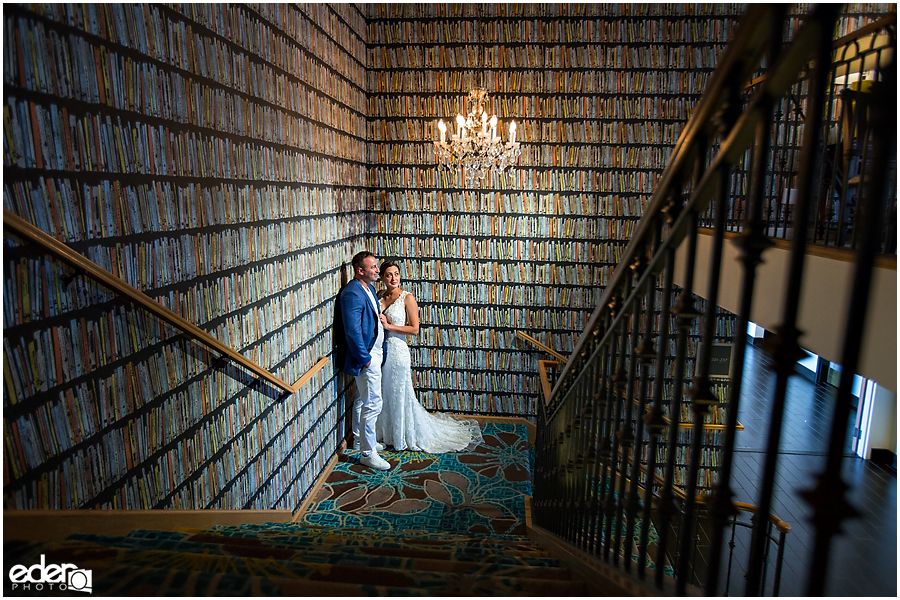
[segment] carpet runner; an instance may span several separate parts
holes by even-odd
[[[433,455],[420,452],[383,452],[394,468],[383,473],[360,465],[357,454],[344,454],[297,522],[164,531],[136,530],[123,537],[80,533],[58,543],[4,541],[4,572],[16,565],[70,564],[92,572],[92,595],[111,596],[179,595],[184,596],[240,595],[405,596],[585,595],[584,583],[572,579],[569,570],[526,536],[525,497],[531,494],[531,468],[533,461],[525,426],[506,423],[483,424],[484,444],[469,453]],[[56,590],[14,588],[6,576],[4,586],[5,595],[73,594]]]
[[[386,595],[399,596],[584,595],[583,583],[572,580],[568,570],[525,536],[525,496],[531,494],[530,457],[525,426],[493,423],[483,426],[484,444],[469,453],[437,455],[407,452],[384,452],[385,458],[395,466],[390,472],[376,472],[359,464],[358,456],[344,455],[299,522],[160,531],[136,530],[125,536],[78,534],[58,543],[4,541],[4,568],[8,574],[13,565],[70,564],[92,572],[92,595],[113,596],[175,595],[192,596],[231,595]],[[13,588],[7,576],[3,589],[6,595],[72,594],[58,590]]]
[[[336,466],[300,521],[306,525],[339,529],[357,528],[368,531],[398,531],[415,530],[434,534],[459,533],[486,535],[525,535],[525,496],[531,496],[530,454],[525,425],[486,423],[482,429],[484,443],[471,452],[436,454],[418,452],[385,450],[380,453],[393,467],[388,471],[375,471],[360,464],[358,453],[344,455]]]

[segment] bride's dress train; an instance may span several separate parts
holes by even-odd
[[[387,332],[387,357],[382,369],[382,385],[383,407],[376,424],[376,438],[387,446],[393,446],[394,450],[424,451],[430,453],[440,453],[469,450],[483,442],[480,426],[477,421],[469,419],[457,419],[440,413],[430,414],[421,405],[416,398],[411,375],[411,355],[403,334]],[[409,293],[404,291],[384,312],[390,317],[392,323],[406,323],[405,297]]]

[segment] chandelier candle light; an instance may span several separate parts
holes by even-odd
[[[457,132],[450,136],[450,142],[446,141],[447,127],[443,120],[439,120],[440,140],[433,142],[438,163],[449,169],[461,168],[465,170],[467,180],[471,183],[475,176],[482,180],[491,169],[495,168],[501,173],[518,159],[521,153],[520,145],[516,140],[516,122],[509,122],[509,141],[504,143],[498,133],[499,122],[496,114],[489,118],[483,107],[488,95],[484,88],[469,91],[468,99],[472,107],[466,119],[461,115],[456,116]]]

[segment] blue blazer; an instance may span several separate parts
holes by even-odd
[[[364,366],[372,360],[370,352],[378,335],[378,313],[358,280],[354,279],[342,288],[338,297],[339,311],[335,311],[335,325],[334,336],[336,356],[336,363],[343,372],[354,376],[359,375]],[[369,285],[372,296],[376,297],[374,286]],[[386,355],[386,335],[382,363]]]

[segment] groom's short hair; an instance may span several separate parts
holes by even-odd
[[[351,263],[355,274],[357,269],[365,268],[364,261],[366,258],[375,256],[372,252],[368,251],[363,251],[356,254],[352,259]]]

